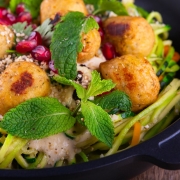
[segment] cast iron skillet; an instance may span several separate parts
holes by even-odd
[[[29,170],[0,170],[0,180],[5,179],[35,179],[42,180],[50,179],[81,180],[101,179],[105,180],[113,179],[111,180],[129,179],[145,171],[154,164],[162,168],[171,170],[175,170],[180,169],[180,120],[177,120],[169,127],[161,133],[157,135],[149,140],[138,145],[132,148],[126,150],[120,153],[96,160],[85,163],[78,164],[64,167],[56,168],[43,169]],[[180,13],[179,9],[180,5],[180,1],[174,0],[136,0],[136,4],[141,6],[148,10],[152,10],[161,12],[165,23],[171,25],[172,29],[170,33],[170,37],[173,41],[173,44],[180,53],[180,44],[179,39],[180,24],[178,21],[180,18]]]

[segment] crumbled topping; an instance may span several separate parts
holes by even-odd
[[[85,88],[87,88],[91,80],[91,72],[93,71],[84,65],[79,65],[78,63],[77,67],[78,73],[77,77],[75,81],[80,84]]]
[[[6,39],[7,44],[8,44],[12,41],[8,38],[13,36],[12,32],[7,26],[3,25],[4,29],[4,31],[0,31],[0,36],[4,36]]]
[[[48,65],[47,63],[42,61],[43,62],[40,62],[32,58],[32,57],[29,53],[29,55],[16,56],[13,54],[9,55],[11,54],[7,55],[5,55],[4,59],[0,59],[0,75],[8,66],[8,65],[12,63],[13,62],[25,61],[29,62],[33,62],[37,65],[41,67],[40,68],[46,71],[48,69]]]

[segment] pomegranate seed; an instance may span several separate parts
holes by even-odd
[[[108,43],[103,44],[102,49],[103,54],[107,60],[110,60],[116,57],[116,54],[115,49],[113,45],[107,42]]]
[[[2,7],[0,7],[0,18],[3,18],[8,12],[8,10],[6,8]]]
[[[100,29],[98,30],[100,34],[101,40],[102,42],[104,38],[104,32],[102,28],[98,28]]]
[[[37,26],[36,24],[31,24],[32,29],[34,30],[38,27]]]
[[[100,28],[102,28],[102,21],[100,17],[98,16],[93,16],[93,17],[98,24],[99,24]]]
[[[22,41],[20,41],[16,46],[16,51],[20,53],[26,53],[30,52],[37,46],[37,42],[36,41],[32,41],[24,40]]]
[[[36,31],[33,31],[30,35],[27,40],[30,41],[36,41],[37,45],[41,45],[42,43],[42,39],[40,33]]]
[[[3,25],[7,25],[7,26],[12,24],[6,19],[1,19],[0,17],[0,24]]]
[[[5,19],[11,24],[11,25],[16,22],[16,18],[15,15],[11,14],[12,13],[8,13],[2,18]]]
[[[33,58],[40,61],[49,62],[51,59],[51,53],[49,49],[44,46],[40,45],[38,46],[34,49],[31,51],[31,54]]]
[[[18,16],[21,12],[25,12],[25,4],[23,3],[21,3],[17,5],[16,9],[16,13]]]
[[[15,21],[19,22],[23,22],[26,21],[29,25],[32,21],[32,17],[30,13],[28,12],[22,12],[17,16],[17,20]]]
[[[57,68],[56,70],[54,66],[54,61],[52,60],[50,61],[49,62],[49,69],[55,73],[58,74]]]

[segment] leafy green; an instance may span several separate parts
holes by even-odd
[[[64,16],[61,20],[61,22],[56,25],[55,30],[52,37],[52,42],[50,46],[51,53],[52,55],[52,59],[54,60],[55,68],[59,70],[58,71],[60,75],[67,78],[68,79],[75,79],[77,74],[77,66],[76,62],[78,53],[82,51],[83,47],[81,40],[82,34],[82,33],[86,33],[92,29],[96,28],[97,29],[98,29],[98,25],[94,19],[95,18],[89,17],[85,17],[83,13],[79,12],[70,12]]]
[[[89,85],[87,90],[82,87],[82,86],[74,81],[66,79],[66,78],[56,75],[53,79],[58,82],[65,85],[69,85],[74,86],[75,90],[76,88],[77,95],[80,99],[85,100],[92,96],[96,96],[105,92],[110,91],[113,87],[114,89],[115,85],[112,81],[113,80],[101,80],[100,74],[96,71],[92,71],[92,79],[90,84]]]
[[[75,81],[69,80],[64,77],[57,75],[53,78],[56,81],[65,85],[71,85],[76,89],[77,95],[81,100],[81,113],[79,113],[76,117],[76,118],[81,124],[85,124],[90,132],[100,140],[110,147],[112,146],[113,138],[114,136],[113,125],[109,116],[101,107],[94,104],[89,101],[88,100],[89,97],[98,95],[107,91],[110,91],[116,85],[110,80],[101,80],[100,75],[97,71],[92,71],[92,79],[87,89],[84,89],[81,85],[76,83]],[[81,120],[83,117],[84,121],[82,123]]]
[[[13,31],[14,29],[16,33],[18,33],[22,34],[23,32],[24,36],[18,37],[19,40],[23,40],[25,37],[26,35],[27,37],[31,34],[32,30],[32,26],[31,25],[27,25],[27,22],[22,22],[24,23],[19,22],[12,25]]]
[[[77,95],[80,99],[84,99],[86,95],[86,89],[84,89],[81,85],[76,83],[75,81],[69,80],[64,77],[57,75],[53,77],[54,80],[62,84],[67,85],[73,86],[76,90]]]
[[[8,7],[8,1],[2,0],[0,0],[0,7]]]
[[[43,98],[34,98],[24,102],[19,105],[15,108],[11,109],[8,113],[5,114],[2,121],[1,122],[0,126],[10,134],[14,136],[17,136],[22,138],[31,139],[39,139],[45,137],[65,131],[69,129],[73,126],[75,122],[75,118],[71,115],[71,111],[65,107],[61,104],[60,104],[58,100],[54,98],[45,97]]]
[[[122,3],[118,0],[87,0],[83,1],[87,4],[89,4],[93,5],[95,9],[93,13],[94,14],[105,13],[103,12],[109,11],[113,11],[115,14],[120,15],[128,15],[128,13],[126,9]]]
[[[26,10],[27,8],[30,12],[32,16],[32,18],[34,18],[38,17],[40,9],[40,5],[42,1],[43,0],[10,0],[9,6],[11,11],[14,12],[15,12],[16,6],[20,3],[24,3],[26,7]]]
[[[96,105],[89,101],[84,102],[83,100],[81,104],[82,113],[84,117],[84,120],[85,124],[91,133],[92,135],[96,136],[99,140],[103,142],[110,147],[112,147],[112,141],[114,138],[114,130],[112,122],[110,117],[100,106],[96,106]]]
[[[114,139],[114,132],[113,123],[109,115],[102,107],[112,107],[110,106],[105,106],[104,103],[98,102],[103,106],[99,106],[88,100],[89,97],[98,95],[104,92],[109,91],[114,88],[115,84],[110,80],[101,80],[100,75],[97,71],[92,71],[92,80],[87,89],[84,88],[79,84],[74,81],[65,78],[58,75],[54,76],[53,79],[60,83],[73,86],[76,89],[78,97],[81,99],[81,103],[77,106],[76,110],[77,114],[72,112],[61,104],[57,99],[48,97],[33,98],[22,103],[15,108],[13,108],[8,112],[4,115],[3,119],[0,123],[0,127],[8,132],[9,134],[23,138],[30,139],[38,139],[42,138],[65,131],[71,128],[75,124],[76,120],[80,122],[83,118],[83,124],[87,127],[91,134],[97,137],[101,141],[110,147],[111,147]],[[121,98],[126,100],[126,95],[120,94],[117,95],[114,98]],[[127,102],[121,104],[116,101],[123,110],[123,104],[127,107]],[[109,101],[107,97],[106,102]],[[110,99],[113,99],[112,95]],[[111,101],[109,104],[113,104]],[[128,110],[128,107],[124,108]]]
[[[108,94],[101,96],[97,97],[94,102],[94,103],[99,105],[100,106],[104,109],[110,112],[111,111],[114,109],[118,109],[118,111],[130,111],[131,107],[131,105],[132,105],[128,95],[121,91],[117,90],[115,91],[114,91]]]
[[[104,80],[106,79],[101,80],[100,74],[96,71],[93,71],[92,74],[92,79],[90,85],[88,86],[87,93],[86,97],[88,98],[92,96],[96,96],[105,92],[109,91],[115,87],[115,84],[111,81],[113,80]]]
[[[53,29],[52,31],[53,27],[53,24],[49,23],[52,21],[50,19],[46,19],[42,24],[35,29],[35,31],[38,31],[40,33],[44,43],[48,45],[51,43],[52,36],[53,34]]]

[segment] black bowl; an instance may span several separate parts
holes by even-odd
[[[77,164],[74,165],[56,168],[51,168],[31,170],[0,170],[0,179],[12,179],[16,178],[21,179],[44,179],[42,180],[49,179],[83,180],[100,179],[106,180],[113,179],[113,180],[120,179],[129,179],[134,177],[138,175],[146,170],[154,164],[162,168],[173,170],[180,169],[180,145],[179,141],[180,137],[180,121],[178,120],[161,133],[157,135],[149,140],[131,148],[119,153],[103,158],[85,163]],[[180,47],[179,34],[180,24],[178,21],[180,18],[180,13],[179,9],[180,5],[180,1],[174,0],[136,0],[136,4],[143,7],[149,11],[158,11],[162,14],[164,22],[172,27],[170,33],[170,37],[173,41],[173,45],[180,53]]]

